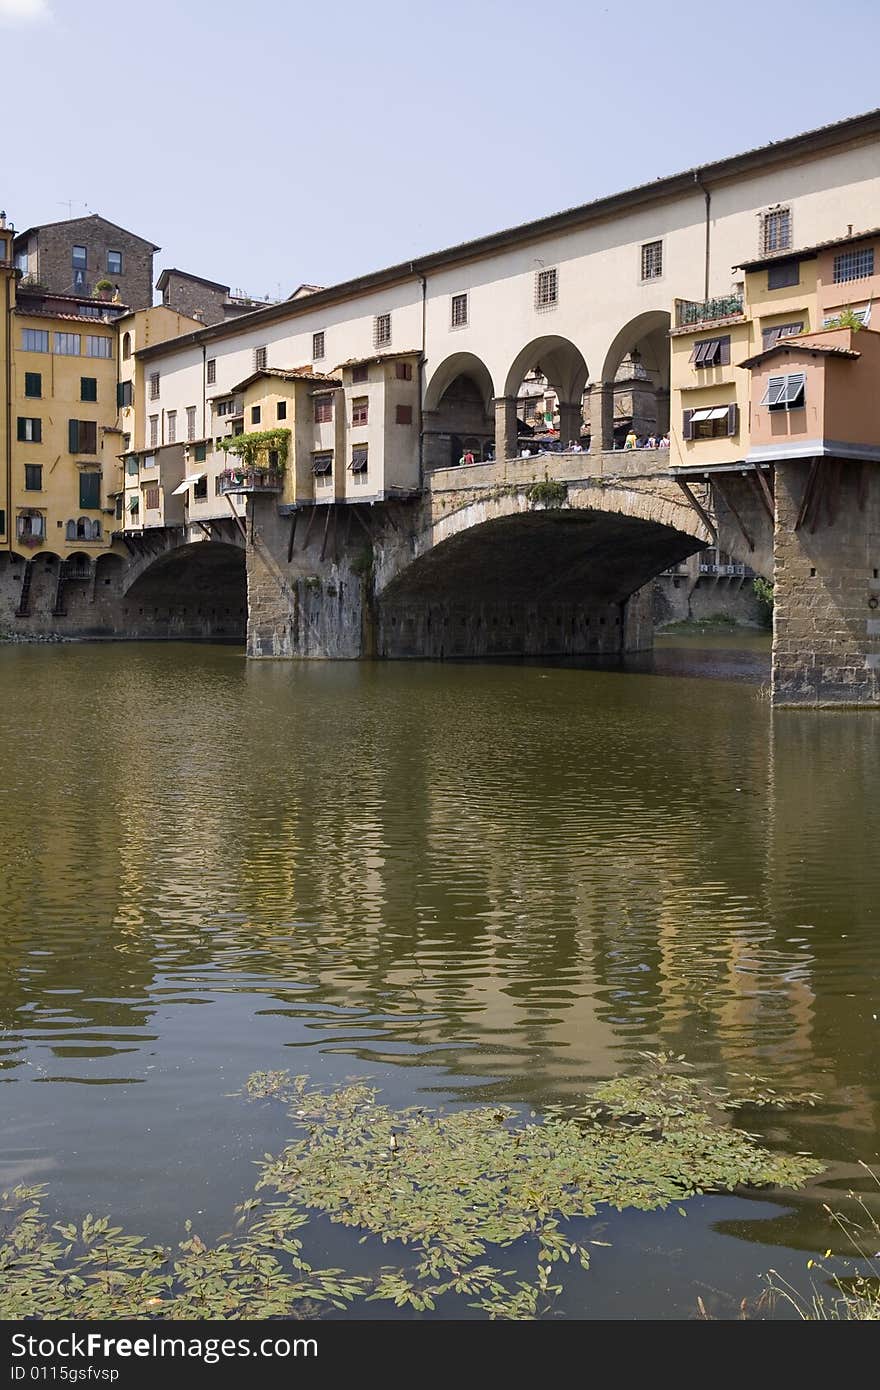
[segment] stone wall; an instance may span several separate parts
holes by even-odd
[[[148,242],[99,218],[85,217],[42,226],[37,231],[39,254],[39,281],[47,289],[56,293],[91,293],[97,282],[106,278],[119,287],[121,302],[133,310],[149,307],[153,301],[153,248]],[[75,244],[85,246],[87,251],[87,267],[84,287],[75,289],[71,250]],[[107,254],[109,250],[120,251],[123,257],[122,274],[113,274],[107,270]]]
[[[880,471],[876,465],[822,460],[818,470],[819,488],[813,493],[814,503],[798,528],[797,521],[811,469],[810,460],[787,461],[776,465],[775,590],[773,665],[773,698],[776,705],[880,705]]]
[[[225,321],[224,305],[228,296],[228,289],[219,289],[169,270],[167,274],[167,282],[163,292],[163,303],[170,308],[200,321],[206,325],[212,325]]]

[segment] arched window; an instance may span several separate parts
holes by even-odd
[[[92,538],[97,540],[101,538],[102,530],[102,525],[100,519],[94,519],[92,522]]]
[[[66,524],[66,540],[71,541],[76,540],[77,536],[77,530],[76,523],[72,520],[68,520]]]
[[[122,341],[122,356],[123,360],[128,360],[131,356],[131,336],[129,332],[125,332]]]
[[[89,539],[91,527],[89,518],[81,517],[76,521],[76,539],[81,540]]]

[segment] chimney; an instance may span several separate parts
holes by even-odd
[[[848,224],[848,233],[847,231],[848,236],[851,236],[853,231],[853,224]]]
[[[6,229],[7,224],[6,215],[5,211],[0,211],[0,229]]]

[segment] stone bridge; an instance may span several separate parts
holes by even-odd
[[[367,506],[320,504],[279,515],[273,499],[254,498],[248,553],[248,651],[251,656],[350,658],[367,656],[433,658],[534,655],[617,655],[649,649],[653,641],[651,580],[659,573],[716,540],[733,555],[772,574],[772,526],[755,515],[756,498],[744,492],[733,512],[715,501],[713,489],[698,481],[681,484],[670,472],[665,451],[551,454],[431,470],[420,495]]]

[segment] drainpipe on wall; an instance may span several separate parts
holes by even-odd
[[[203,440],[207,440],[206,424],[207,412],[207,403],[206,390],[207,386],[206,377],[206,345],[203,339],[201,346],[203,359],[202,366],[202,436]],[[207,448],[206,450],[206,460],[207,458]]]
[[[694,181],[703,193],[705,200],[705,242],[704,265],[704,300],[708,300],[709,296],[710,272],[710,227],[711,193],[702,180],[699,171],[694,170]]]
[[[4,375],[5,405],[5,451],[6,485],[5,491],[7,548],[12,551],[13,524],[12,507],[12,439],[11,431],[12,417],[11,392],[12,380],[12,308],[10,290],[11,281],[9,275],[4,275],[4,329],[5,371]]]
[[[423,488],[424,476],[424,436],[423,423],[424,366],[426,343],[426,290],[427,284],[426,277],[422,274],[415,272],[414,263],[411,262],[411,272],[416,275],[420,282],[422,295],[421,352],[418,368],[418,400],[419,422],[418,444],[419,456],[419,488]]]

